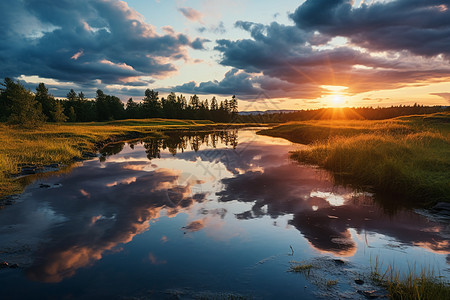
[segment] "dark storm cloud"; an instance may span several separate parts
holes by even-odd
[[[418,55],[434,56],[442,53],[449,58],[450,50],[450,12],[448,0],[400,0],[368,5],[364,3],[358,8],[352,6],[352,0],[308,0],[297,8],[291,17],[299,28],[309,31],[318,31],[325,35],[349,37],[354,44],[373,50],[407,50]]]
[[[213,81],[203,82],[199,84],[193,81],[181,85],[166,89],[167,91],[172,92],[177,92],[195,94],[208,94],[227,95],[231,95],[235,94],[239,96],[254,96],[261,92],[259,89],[255,88],[252,82],[252,76],[244,72],[240,72],[236,69],[233,69],[226,73],[224,79],[220,81]]]
[[[0,71],[3,76],[16,77],[22,75],[37,75],[44,78],[52,78],[62,81],[70,81],[83,85],[98,84],[100,79],[102,84],[125,83],[131,78],[138,82],[139,76],[166,76],[177,69],[172,61],[187,58],[187,47],[202,49],[204,40],[200,39],[191,40],[188,36],[167,30],[164,35],[159,35],[152,26],[144,22],[143,17],[128,7],[125,2],[108,0],[83,1],[47,1],[25,0],[0,3],[0,24],[2,28],[0,35],[2,42],[0,48]]]

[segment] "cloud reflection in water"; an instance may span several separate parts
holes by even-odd
[[[100,161],[86,162],[83,167],[74,169],[72,173],[52,180],[62,184],[63,188],[42,191],[34,190],[31,201],[49,203],[56,216],[60,216],[63,221],[49,230],[49,240],[39,248],[34,265],[27,270],[28,277],[36,281],[57,282],[74,275],[79,268],[91,266],[107,253],[120,250],[121,245],[128,243],[137,235],[149,229],[149,223],[163,215],[175,217],[181,212],[187,212],[193,219],[181,230],[191,234],[204,230],[209,237],[218,240],[234,237],[236,232],[226,232],[229,212],[224,206],[239,202],[251,205],[251,209],[234,213],[237,220],[248,220],[269,216],[274,219],[286,215],[292,215],[289,224],[295,227],[315,250],[340,256],[353,256],[357,250],[357,245],[351,233],[353,229],[358,233],[377,233],[394,238],[400,243],[411,246],[416,245],[441,253],[449,253],[449,243],[440,233],[443,227],[411,212],[401,210],[394,215],[388,213],[368,195],[342,187],[336,187],[327,173],[313,167],[298,165],[288,159],[288,151],[293,148],[289,143],[275,142],[273,138],[255,136],[254,132],[243,130],[231,137],[223,133],[215,134],[216,138],[203,134],[197,137],[189,136],[185,138],[176,135],[174,140],[153,141],[151,147],[134,142],[130,148],[123,144],[105,151]],[[218,200],[215,209],[192,210],[195,204]],[[159,265],[166,263],[150,252],[148,259],[153,264]],[[167,237],[163,236],[162,241],[167,241]]]

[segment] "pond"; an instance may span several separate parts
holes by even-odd
[[[98,158],[80,163],[69,170],[36,178],[13,205],[0,210],[0,260],[20,267],[0,269],[0,299],[190,299],[194,298],[229,299],[249,298],[262,299],[309,299],[333,297],[364,298],[357,290],[373,289],[366,277],[377,260],[385,265],[393,264],[401,269],[429,267],[449,279],[449,224],[434,222],[411,210],[385,206],[368,193],[335,185],[330,174],[313,166],[304,166],[290,160],[288,152],[303,146],[281,139],[257,135],[254,127],[245,129],[208,132],[167,132],[167,139],[152,139],[111,145],[102,150]],[[318,267],[309,274],[288,273],[293,261],[311,263]],[[354,279],[364,279],[364,285],[355,284]]]

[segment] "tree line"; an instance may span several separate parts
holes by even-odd
[[[450,106],[427,106],[416,104],[412,105],[404,105],[385,107],[379,107],[375,108],[371,107],[347,108],[325,108],[302,110],[291,112],[279,112],[263,113],[247,115],[239,115],[235,122],[248,123],[284,123],[292,121],[323,120],[383,120],[403,116],[425,114],[450,111]]]
[[[82,122],[105,121],[125,119],[161,118],[174,119],[210,120],[216,122],[257,123],[282,123],[292,121],[328,119],[359,119],[378,120],[414,114],[428,114],[437,112],[450,111],[450,106],[426,106],[417,104],[375,108],[371,107],[349,108],[325,108],[305,110],[283,113],[267,113],[247,115],[238,115],[238,101],[234,95],[230,100],[219,101],[214,97],[210,100],[200,100],[197,95],[191,96],[188,101],[184,96],[171,93],[165,98],[160,96],[157,91],[147,89],[142,100],[138,102],[130,98],[125,105],[118,97],[106,94],[101,90],[97,90],[95,100],[87,99],[82,92],[76,93],[72,88],[64,99],[57,99],[50,93],[44,83],[39,84],[34,93],[27,89],[19,82],[6,77],[0,88],[0,122],[30,126],[45,122]]]
[[[150,138],[145,140],[126,142],[133,150],[136,144],[142,144],[149,160],[156,158],[160,158],[162,150],[167,150],[174,156],[178,153],[184,151],[189,148],[195,152],[199,151],[201,145],[208,145],[214,148],[216,148],[219,143],[236,148],[238,144],[238,130],[224,130],[209,132],[172,132],[166,132],[164,138]],[[120,153],[123,149],[125,145],[125,141],[108,145],[100,150],[100,161],[104,162],[110,156]]]
[[[130,98],[125,105],[118,97],[106,94],[101,90],[97,90],[95,99],[91,100],[86,98],[82,92],[76,93],[72,88],[64,99],[56,99],[48,90],[44,83],[40,83],[36,88],[35,94],[27,89],[18,81],[16,82],[6,77],[0,88],[0,121],[7,121],[13,124],[32,125],[44,122],[81,122],[104,121],[127,119],[161,118],[180,119],[210,120],[216,122],[230,122],[238,116],[238,102],[234,94],[230,100],[219,101],[214,97],[209,101],[200,99],[197,95],[193,95],[187,100],[185,96],[171,93],[165,98],[159,96],[159,92],[147,89],[142,100],[137,102]]]

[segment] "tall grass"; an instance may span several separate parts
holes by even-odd
[[[386,288],[389,294],[389,298],[394,299],[400,299],[405,300],[409,299],[414,300],[425,300],[450,299],[450,284],[444,280],[429,267],[422,267],[418,272],[415,266],[409,267],[407,272],[401,272],[393,265],[389,265],[385,270],[377,259],[374,266],[371,266],[371,277],[374,282]]]
[[[304,163],[316,164],[332,171],[336,179],[341,180],[360,186],[368,187],[377,193],[398,196],[397,199],[416,203],[428,206],[440,201],[450,201],[450,129],[449,125],[450,114],[441,114],[432,118],[428,117],[432,124],[426,122],[427,116],[394,119],[386,121],[321,121],[282,125],[260,133],[276,136],[291,136],[290,140],[296,140],[303,136],[310,143],[310,147],[292,153],[292,158]]]

